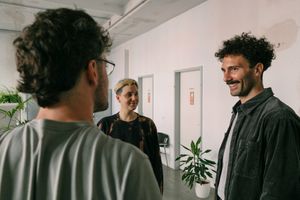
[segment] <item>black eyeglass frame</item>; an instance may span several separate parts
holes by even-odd
[[[113,66],[111,71],[108,73],[107,74],[108,76],[111,75],[114,70],[115,66],[115,63],[112,62],[102,58],[97,58],[94,60],[107,63]],[[107,69],[107,64],[106,67]]]

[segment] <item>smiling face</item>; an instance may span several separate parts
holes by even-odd
[[[119,102],[121,106],[121,110],[128,111],[133,111],[135,110],[137,106],[139,101],[138,90],[138,89],[136,85],[128,85],[123,87],[121,92],[120,93],[116,95],[116,97]]]
[[[222,63],[221,69],[223,72],[223,78],[225,83],[229,86],[230,92],[232,96],[238,96],[243,103],[255,96],[264,89],[261,82],[262,64],[258,63],[255,67],[251,68],[249,63],[247,59],[246,59],[241,55],[228,55],[223,58]]]

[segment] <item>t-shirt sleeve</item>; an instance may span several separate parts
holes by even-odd
[[[125,192],[124,199],[137,200],[143,199],[144,200],[161,200],[162,198],[157,182],[150,164],[149,160],[146,158],[142,158],[135,161],[133,161],[132,164],[131,168],[128,172],[128,178],[126,182],[126,188]]]

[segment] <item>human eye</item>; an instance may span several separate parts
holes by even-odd
[[[229,68],[229,71],[232,73],[234,73],[238,71],[239,69],[239,67],[237,66],[233,66]]]
[[[238,71],[239,69],[239,67],[238,66],[234,66],[232,70],[234,71]]]
[[[129,98],[132,96],[132,93],[130,92],[126,94],[126,97]]]

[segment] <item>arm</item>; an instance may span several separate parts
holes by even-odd
[[[104,118],[102,118],[97,124],[98,128],[106,134],[109,135],[110,131],[110,127],[111,125],[110,120],[106,117]]]
[[[274,199],[278,200],[283,199],[295,199],[299,198],[300,194],[300,124],[299,117],[292,113],[279,113],[268,118],[265,129],[266,142],[264,174],[262,191],[260,200]]]
[[[161,157],[160,153],[160,149],[158,139],[157,129],[153,121],[151,119],[150,124],[150,129],[151,133],[150,136],[152,141],[153,153],[152,151],[153,156],[152,160],[151,160],[153,168],[157,181],[158,181],[161,193],[163,193],[163,173]]]

